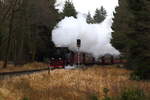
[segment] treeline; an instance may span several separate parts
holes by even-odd
[[[3,0],[5,1],[0,1],[0,61],[4,61],[4,63],[3,67],[6,68],[9,61],[13,62],[15,65],[22,64],[34,61],[42,61],[45,59],[50,57],[53,52],[55,52],[55,47],[53,43],[51,38],[52,38],[51,33],[54,28],[58,22],[66,16],[70,17],[71,16],[77,18],[77,12],[72,2],[68,0],[68,1],[65,2],[65,5],[62,13],[58,13],[54,6],[56,0]],[[106,16],[106,12],[104,8],[102,7],[101,9],[97,9],[94,18],[94,23],[98,23],[102,22],[105,18]],[[88,23],[92,23],[93,19],[88,19],[88,17],[87,16],[87,21]]]
[[[149,45],[150,37],[150,1],[148,0],[119,0],[119,2],[120,6],[116,8],[116,13],[113,15],[115,16],[113,25],[112,27],[114,31],[112,34],[113,35],[112,44],[119,50],[126,55],[126,56],[128,60],[128,64],[124,67],[135,70],[134,74],[131,76],[135,79],[150,79],[150,43]]]
[[[8,61],[13,61],[16,65],[19,64],[25,63],[31,61],[38,60],[42,60],[50,55],[54,46],[54,45],[51,40],[51,32],[54,27],[58,22],[60,20],[59,15],[57,11],[54,7],[55,0],[5,0],[4,2],[0,2],[0,60],[1,60],[5,62],[3,66],[5,68],[7,65]]]
[[[90,12],[88,14],[86,18],[87,23],[90,24],[98,24],[104,21],[107,16],[107,13],[103,6],[100,7],[102,8],[97,8],[95,11],[95,13],[93,17]],[[77,18],[77,14],[78,14],[73,4],[70,0],[67,0],[65,3],[63,11],[61,14],[63,17],[63,18],[67,16],[67,17],[74,16],[72,17]]]
[[[93,17],[91,16],[90,11],[88,14],[86,19],[87,23],[92,24],[98,24],[104,21],[107,15],[107,13],[103,6],[102,5],[100,9],[97,8]]]

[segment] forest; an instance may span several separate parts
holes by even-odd
[[[113,47],[117,49],[122,54],[118,56],[118,60],[123,54],[122,58],[126,63],[100,64],[97,63],[90,65],[81,64],[77,66],[72,64],[68,66],[64,65],[65,60],[59,58],[55,60],[52,56],[58,51],[52,38],[54,29],[58,28],[58,23],[66,18],[78,19],[78,13],[72,0],[66,0],[62,11],[60,12],[56,7],[56,0],[0,0],[0,100],[150,100],[150,27],[150,0],[118,0],[119,6],[116,7],[113,13],[112,26],[112,37],[110,41]],[[83,15],[85,18],[86,25],[101,25],[107,19],[108,13],[104,6],[99,6],[93,15],[90,11]],[[50,66],[55,66],[55,62],[60,62],[63,64],[62,68],[51,69]],[[81,41],[79,38],[77,47],[81,45]],[[61,47],[62,52],[61,55],[65,55],[63,51],[63,47]],[[96,61],[94,57],[92,57],[91,61]],[[74,56],[79,57],[80,52]],[[111,62],[114,60],[111,54]],[[70,66],[75,68],[69,69]],[[54,65],[51,64],[53,60]],[[74,53],[70,51],[72,55]],[[104,59],[104,56],[100,57]],[[71,59],[69,59],[70,63]]]
[[[62,13],[60,13],[56,10],[54,5],[56,1],[54,0],[1,0],[0,3],[0,60],[4,62],[3,68],[7,68],[7,63],[12,62],[16,65],[18,65],[36,61],[40,61],[43,62],[55,51],[55,47],[52,41],[52,31],[59,21],[66,16],[70,16],[77,17],[77,13],[72,2],[68,1],[65,2],[65,6]],[[149,32],[150,34],[150,2],[147,0],[119,0],[119,7],[116,8],[116,13],[114,13],[114,16],[112,28],[115,31],[111,34],[113,38],[111,42],[114,47],[118,49],[122,53],[124,53],[126,58],[129,62],[123,66],[136,72],[132,75],[136,79],[149,79],[150,73],[150,47],[149,43],[150,37]],[[91,24],[96,23],[100,23],[104,20],[107,15],[106,11],[102,6],[100,9],[96,9],[94,17],[88,12],[87,19],[87,23]]]
[[[72,2],[68,1],[66,1],[64,9],[62,13],[58,13],[54,6],[55,2],[55,0],[46,0],[42,1],[32,0],[6,0],[5,3],[1,2],[0,7],[1,16],[0,17],[0,46],[1,50],[0,55],[0,60],[4,61],[5,62],[3,66],[4,68],[8,66],[7,65],[8,61],[12,61],[15,65],[22,64],[34,61],[43,61],[48,58],[49,58],[51,54],[55,51],[55,47],[54,44],[51,39],[52,31],[58,22],[66,16],[74,16],[76,19],[77,13]],[[105,18],[106,16],[106,12],[105,10],[102,6],[101,9],[96,9],[96,13],[93,19],[90,14],[90,12],[87,19],[88,24],[89,23],[98,23],[102,22]]]
[[[55,0],[42,0],[44,1],[38,0],[5,0],[5,2],[0,2],[0,14],[1,12],[0,19],[0,51],[0,59],[5,62],[3,66],[4,68],[8,66],[7,65],[8,61],[12,61],[15,65],[22,64],[34,61],[42,61],[50,55],[54,46],[54,45],[51,40],[51,32],[56,25],[59,20],[61,19],[57,10],[55,10],[54,6]]]
[[[127,68],[135,70],[135,72],[132,76],[136,79],[150,79],[150,47],[149,43],[150,39],[150,1],[146,0],[120,0],[119,5],[120,6],[116,8],[116,13],[114,13],[115,19],[114,17],[114,22],[112,28],[115,31],[112,33],[113,39],[112,38],[112,43],[120,52],[124,52],[128,60],[128,62],[126,66]]]

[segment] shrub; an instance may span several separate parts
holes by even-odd
[[[144,91],[140,89],[127,89],[121,93],[121,95],[120,100],[146,100],[145,97]]]
[[[104,88],[103,91],[105,95],[104,94],[104,99],[102,100],[112,100],[108,95],[109,89],[108,88]]]
[[[150,69],[141,69],[134,71],[131,75],[131,79],[136,80],[150,80]]]
[[[109,97],[106,97],[102,100],[113,100]]]
[[[29,98],[28,97],[24,97],[23,100],[29,100]]]
[[[0,95],[0,100],[4,100],[5,99],[1,96]]]
[[[136,73],[138,72],[133,72],[132,74],[131,72],[130,79],[133,80],[137,80],[137,81],[141,80],[140,76]]]
[[[98,96],[93,94],[92,96],[91,94],[91,99],[89,100],[99,100]]]

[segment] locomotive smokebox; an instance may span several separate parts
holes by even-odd
[[[81,40],[79,39],[77,39],[77,47],[80,48],[81,44]]]

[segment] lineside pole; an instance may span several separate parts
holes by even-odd
[[[79,68],[80,64],[80,57],[79,46],[78,49],[78,63],[77,67]]]
[[[77,66],[79,69],[80,61],[80,50],[79,52],[81,44],[81,40],[79,39],[77,39],[77,44],[78,52],[77,57],[78,55],[77,60]]]

